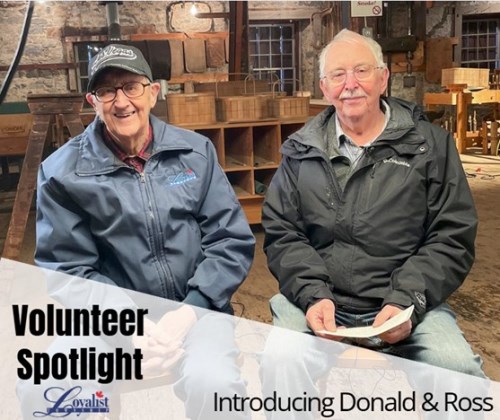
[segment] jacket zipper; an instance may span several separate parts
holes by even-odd
[[[175,300],[175,289],[173,285],[173,279],[168,265],[169,264],[163,261],[163,257],[164,253],[162,245],[158,239],[158,232],[161,232],[161,228],[156,221],[153,210],[153,205],[151,200],[152,194],[149,193],[145,172],[144,171],[139,173],[140,183],[143,184],[146,194],[147,200],[147,205],[152,227],[152,239],[154,252],[160,268],[167,280],[164,284],[167,294],[166,298]]]
[[[324,157],[323,156],[322,163],[323,165],[330,178],[331,184],[336,195],[337,200],[340,204],[341,200],[341,195],[340,187],[334,175],[330,160],[328,158]]]

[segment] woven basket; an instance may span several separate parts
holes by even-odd
[[[216,96],[215,100],[216,104],[216,112],[217,120],[230,123],[260,120],[262,112],[261,104],[258,98],[255,94],[255,80],[248,75],[245,79],[245,85],[248,80],[252,80],[253,90],[251,94],[232,96],[228,96],[220,97],[218,91],[218,85],[216,81]]]
[[[233,97],[226,97],[216,98],[216,110],[217,120],[219,121],[232,123],[258,120],[260,113],[259,101],[256,96],[235,96]]]
[[[215,97],[212,93],[192,93],[190,94],[168,94],[166,97],[168,122],[172,124],[210,124],[216,122]]]
[[[273,83],[273,96],[270,103],[271,116],[280,119],[289,119],[306,118],[309,116],[310,96],[310,92],[300,91],[294,92],[294,96],[282,96],[280,92],[276,92],[276,87],[279,82],[280,81]]]
[[[271,82],[265,82],[267,86],[267,91],[258,91],[254,94],[257,98],[257,103],[258,107],[257,114],[257,119],[268,119],[273,118],[273,106],[272,102],[273,98],[277,97],[286,96],[286,92],[275,92],[273,88],[274,83],[281,81],[275,73],[271,73]],[[249,94],[245,89],[245,94],[249,96]],[[259,80],[255,82],[263,82]]]

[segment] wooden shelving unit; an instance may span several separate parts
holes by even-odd
[[[216,123],[208,125],[201,125],[183,124],[178,126],[195,131],[209,138],[215,146],[220,164],[224,170],[240,201],[249,223],[256,224],[261,222],[261,210],[265,189],[269,184],[280,162],[280,147],[289,135],[301,128],[308,119],[307,118],[295,120],[276,120],[256,121],[240,123]]]

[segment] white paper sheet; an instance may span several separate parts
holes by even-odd
[[[414,306],[412,305],[396,316],[388,320],[383,324],[375,328],[371,326],[361,327],[357,327],[338,329],[334,332],[329,331],[325,330],[317,331],[322,334],[339,337],[366,338],[379,335],[409,320],[413,312]]]

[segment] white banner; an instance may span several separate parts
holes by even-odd
[[[486,380],[369,350],[223,314],[198,309],[156,297],[0,259],[0,420],[64,418],[68,420],[94,419],[109,416],[122,419],[165,420],[309,420],[321,418],[368,420],[495,420],[500,419],[500,383]],[[175,333],[189,327],[188,334],[181,339]]]

